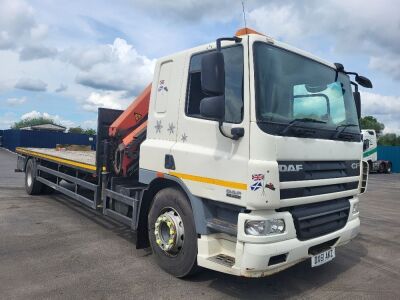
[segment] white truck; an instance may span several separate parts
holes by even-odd
[[[378,160],[377,149],[377,138],[376,131],[372,129],[362,130],[363,150],[363,160],[367,162],[369,166],[369,172],[388,173],[392,173],[392,162],[387,160]]]
[[[104,214],[130,226],[137,234],[136,247],[141,248],[151,246],[155,259],[162,268],[178,278],[193,274],[199,266],[239,276],[258,277],[269,275],[308,259],[314,268],[335,258],[335,248],[347,243],[358,234],[360,225],[358,205],[360,194],[366,190],[368,165],[362,162],[362,144],[359,123],[361,107],[358,86],[373,87],[368,79],[353,72],[347,72],[340,63],[333,64],[247,28],[238,31],[234,37],[225,38],[159,59],[156,64],[153,82],[125,112],[99,108],[98,123],[97,152],[88,152],[19,148],[18,170],[25,172],[26,192],[33,194],[57,190],[94,209],[102,209]],[[355,83],[349,76],[355,74]]]

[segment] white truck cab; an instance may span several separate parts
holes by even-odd
[[[363,161],[367,162],[369,166],[369,172],[389,173],[393,172],[392,171],[392,162],[387,160],[378,160],[378,156],[377,149],[378,145],[377,140],[377,135],[375,130],[371,129],[362,130],[363,150]]]
[[[259,277],[274,273],[312,256],[312,265],[316,266],[333,259],[335,247],[345,244],[355,237],[359,231],[358,196],[362,189],[362,143],[358,120],[360,107],[353,95],[349,76],[341,65],[328,63],[312,55],[258,33],[247,32],[234,38],[224,39],[159,59],[156,65],[150,101],[146,140],[141,144],[140,155],[139,181],[145,184],[163,180],[174,181],[187,196],[192,207],[197,236],[197,265],[240,276]],[[165,256],[172,255],[164,245]],[[149,224],[149,235],[154,225]],[[162,243],[156,235],[157,244]]]

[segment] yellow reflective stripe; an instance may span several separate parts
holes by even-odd
[[[175,172],[169,172],[170,175],[183,179],[210,184],[227,187],[235,189],[243,190],[247,190],[247,184],[229,181],[222,180],[213,178],[203,177],[194,175],[186,174]]]
[[[56,162],[62,163],[88,170],[95,171],[96,171],[96,166],[88,164],[78,162],[53,156],[52,155],[44,154],[24,149],[17,147],[16,150],[17,153],[31,155],[35,157],[46,159],[51,161]]]

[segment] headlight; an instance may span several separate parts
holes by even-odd
[[[270,220],[247,220],[245,223],[245,233],[249,235],[260,236],[264,235],[268,235],[279,234],[284,233],[285,229],[285,223],[283,219],[272,219]]]

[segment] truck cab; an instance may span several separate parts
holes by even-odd
[[[369,167],[369,172],[388,173],[392,173],[392,162],[387,160],[378,160],[378,154],[377,149],[378,145],[377,140],[378,142],[376,131],[372,129],[362,130],[363,150],[363,161],[367,162]]]
[[[348,242],[358,234],[360,224],[358,208],[359,196],[362,189],[362,148],[357,101],[353,98],[350,76],[335,65],[259,33],[246,31],[237,33],[236,38],[211,43],[160,59],[156,65],[150,100],[146,141],[141,144],[140,155],[139,181],[145,184],[165,180],[174,181],[184,192],[190,201],[196,228],[198,248],[197,265],[240,276],[257,277],[271,274],[317,254]],[[215,73],[224,73],[223,79],[217,74],[210,74],[210,63]],[[223,55],[222,69],[216,53]],[[215,106],[224,112],[220,116]]]

